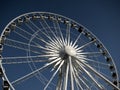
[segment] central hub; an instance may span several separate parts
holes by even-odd
[[[65,46],[65,48],[64,49],[66,54],[70,56],[75,56],[76,55],[76,51],[73,47],[69,46]]]

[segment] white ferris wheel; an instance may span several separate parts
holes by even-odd
[[[0,76],[2,80],[3,86],[3,90],[119,90],[119,82],[118,73],[116,67],[112,58],[108,51],[97,37],[86,28],[82,25],[69,18],[57,14],[46,12],[31,12],[19,16],[14,19],[10,22],[8,24],[3,31],[0,37]]]

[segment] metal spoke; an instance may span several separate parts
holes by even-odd
[[[56,90],[61,90],[62,88],[62,71],[61,70],[63,69],[60,69],[59,72],[58,80],[56,88]]]
[[[80,33],[75,40],[75,41],[72,46],[75,47],[76,44],[80,38],[82,34],[83,33]]]
[[[50,35],[48,35],[48,32],[47,34],[41,30],[38,26],[33,23],[35,22],[29,21],[33,24],[34,28],[35,26],[37,30],[38,28],[39,33],[40,32],[50,40],[52,40]],[[46,28],[42,28],[45,30],[46,30]],[[47,32],[49,31],[45,31]]]
[[[27,51],[29,51],[40,54],[40,52],[35,50],[38,50],[43,49],[44,50],[48,50],[46,51],[50,50],[46,48],[39,45],[38,46],[34,45],[31,45],[23,42],[10,39],[7,39],[7,37],[4,43],[5,45],[19,49]],[[31,49],[30,51],[28,47],[31,47]]]
[[[81,78],[83,76],[79,76],[79,70],[78,70],[75,68],[74,67],[75,76],[77,80],[76,80],[79,87],[81,88],[82,86],[80,84],[81,81],[84,85],[85,86],[86,86],[88,90],[90,88],[85,81]]]
[[[92,40],[94,41],[91,41],[83,45],[76,49],[77,50],[79,51],[80,50],[88,46],[96,41],[97,40]]]
[[[52,34],[52,37],[53,35],[56,40],[57,38],[57,37],[55,33],[54,33],[52,29],[51,31],[51,28],[48,24],[44,18],[42,18],[43,24],[42,22],[42,27],[45,29],[47,29],[47,27]]]
[[[21,56],[15,57],[6,57],[0,58],[3,60],[2,64],[19,64],[26,63],[39,62],[46,62],[51,60],[43,60],[45,59],[42,60],[43,57],[50,57],[55,55],[38,55],[36,56],[23,56],[19,57]],[[42,57],[42,58],[41,59],[41,57]]]
[[[36,33],[32,35],[32,34],[28,32],[23,29],[18,27],[19,30],[15,30],[14,32],[23,38],[29,41],[31,38],[34,38],[40,42],[40,41],[46,44],[49,42],[46,42],[43,38],[36,34]],[[37,42],[33,41],[32,41],[34,44],[39,45]],[[36,36],[35,37],[35,35],[36,35]],[[47,35],[46,34],[46,36],[47,36]],[[29,36],[29,37],[28,38],[28,36]]]
[[[65,44],[65,43],[62,31],[61,30],[60,26],[57,20],[56,20],[53,22],[55,30],[58,29],[58,33],[60,34],[60,37],[63,43]],[[58,19],[56,17],[55,15],[55,19]]]
[[[78,60],[77,62],[80,66],[83,71],[87,74],[96,85],[98,88],[102,90],[103,88],[94,78],[81,64],[79,64]]]
[[[30,40],[30,38],[35,38],[35,39],[45,43],[46,44],[47,43],[49,42],[47,42],[41,37],[37,34],[36,33],[32,35],[33,34],[26,31],[26,30],[17,26],[16,27],[20,30],[15,30],[14,32],[18,34],[20,36],[27,40]],[[37,45],[40,45],[34,41],[31,41]],[[48,36],[44,34],[47,38]],[[30,25],[29,27],[31,27]],[[38,32],[38,31],[37,30],[37,32]],[[42,31],[42,33],[43,33],[43,32]],[[37,36],[34,36],[35,35]],[[49,36],[49,38],[50,38],[50,37]]]
[[[65,68],[65,72],[64,75],[65,73],[64,78],[63,90],[67,90],[68,83],[68,79],[69,67],[69,63],[68,62],[65,64],[68,64],[64,66],[66,66]]]
[[[46,90],[48,86],[51,82],[60,69],[64,62],[65,61],[61,61],[61,63],[55,72],[52,76],[47,84],[44,88],[44,90]]]
[[[79,90],[79,88],[82,90],[83,90],[83,89],[79,81],[79,77],[80,78],[77,74],[79,71],[75,69],[75,65],[73,69],[73,74],[76,84],[78,90]]]
[[[29,24],[30,23],[25,23],[26,27],[28,27],[31,31],[36,32],[35,29],[32,28]]]
[[[119,90],[119,87],[118,87],[112,83],[112,82],[102,75],[89,65],[81,61],[76,57],[74,57],[82,63],[80,64],[82,64],[88,68],[98,76],[104,80],[116,89]],[[89,73],[88,72],[88,74],[89,74]]]
[[[70,45],[70,30],[71,26],[69,21],[68,20],[66,31],[66,38],[65,38],[67,41],[66,45]]]
[[[33,35],[31,33],[21,27],[17,26],[15,27],[17,28],[16,32],[19,31],[17,32],[25,37],[25,38],[30,39],[30,37]]]
[[[40,68],[22,77],[12,82],[11,81],[12,85],[13,85],[21,82],[33,77],[34,76],[39,72],[40,72],[47,68],[51,66],[51,64],[55,63],[56,62],[51,62],[53,63],[46,64]]]
[[[44,66],[28,74],[12,82],[11,81],[12,85],[13,85],[24,81],[30,78],[31,78],[37,74],[38,72],[39,70],[39,72],[49,66],[50,65],[44,65]]]
[[[80,56],[77,57],[85,62],[91,63],[95,63],[93,65],[96,64],[94,65],[100,65],[102,67],[100,68],[106,67],[106,68],[110,65],[99,61],[98,61],[84,57],[80,57],[82,56],[78,57]],[[92,65],[91,65],[91,66],[92,66]]]
[[[78,55],[95,55],[102,54],[102,52],[78,52]]]
[[[87,87],[87,89],[90,89],[90,86],[89,85],[90,84],[92,86],[92,81],[87,79],[87,77],[83,75],[82,74],[78,77],[81,78],[81,82],[83,80],[83,82],[86,82],[84,83],[85,86]],[[87,83],[85,84],[85,83]],[[88,83],[89,83],[89,84]]]
[[[74,85],[73,72],[73,68],[71,58],[71,56],[69,56],[69,62],[70,66],[69,64],[70,68],[70,73],[71,85],[71,89],[74,90]]]

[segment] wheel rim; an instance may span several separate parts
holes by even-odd
[[[2,52],[1,55],[1,68],[2,76],[4,83],[4,87],[7,82],[7,88],[19,90],[24,88],[29,89],[28,85],[31,86],[31,90],[41,88],[45,90],[69,90],[70,88],[73,90],[98,90],[102,89],[111,90],[111,88],[119,89],[118,78],[118,74],[113,60],[108,51],[96,36],[83,26],[72,20],[66,17],[56,14],[45,12],[33,12],[25,14],[18,17],[13,20],[6,26],[1,35],[1,42],[0,48]]]

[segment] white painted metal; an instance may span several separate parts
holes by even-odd
[[[16,86],[20,83],[27,82],[31,78],[37,78],[40,82],[43,90],[55,90],[53,89],[60,90],[108,90],[113,89],[120,90],[118,82],[119,82],[117,70],[113,60],[106,48],[103,45],[98,38],[87,29],[83,26],[72,20],[66,17],[57,14],[46,12],[30,12],[32,13],[27,13],[20,16],[19,16],[11,21],[5,28],[2,33],[0,38],[1,52],[3,49],[3,57],[1,54],[0,68],[2,68],[3,74],[2,78],[3,80],[8,82],[8,89],[11,90],[17,90]],[[11,80],[11,77],[7,76],[8,75],[6,71],[9,70],[8,65],[16,65],[19,64],[24,65],[28,65],[31,71],[30,73],[25,74],[17,79]],[[4,55],[4,49],[9,49],[12,48],[16,50],[21,51],[26,53],[25,55],[17,56],[7,56],[7,54]],[[48,75],[44,74],[44,72],[49,74]],[[112,72],[114,74],[109,74]],[[21,88],[21,90],[23,89],[25,88]],[[16,37],[13,36],[16,35]],[[10,34],[9,36],[7,35]]]

